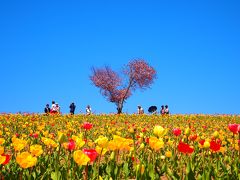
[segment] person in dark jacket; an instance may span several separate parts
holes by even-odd
[[[165,114],[165,112],[164,105],[162,105],[161,108],[160,112],[162,116],[163,115]]]
[[[45,106],[44,111],[46,114],[49,114],[51,109],[50,110],[49,104],[46,104],[46,108]]]
[[[76,104],[75,106],[74,102],[72,102],[69,107],[70,109],[70,114],[74,114],[75,112]]]

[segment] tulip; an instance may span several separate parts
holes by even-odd
[[[67,146],[69,151],[71,151],[75,149],[76,145],[75,141],[71,140],[68,142],[68,146]]]
[[[89,130],[94,126],[92,124],[88,122],[84,122],[83,126],[82,126],[85,130]]]
[[[38,138],[38,134],[36,133],[34,133],[33,136],[34,138]]]
[[[166,131],[165,130],[162,126],[155,126],[153,130],[153,134],[159,137],[163,136],[164,135]]]
[[[193,134],[195,135],[190,135],[189,138],[191,141],[195,141],[197,138],[198,137],[197,134]]]
[[[210,149],[213,151],[219,151],[221,146],[221,144],[214,141],[211,141],[210,144]]]
[[[8,154],[3,154],[1,155],[6,157],[6,158],[4,162],[3,161],[2,165],[6,165],[10,162],[11,156]]]
[[[87,164],[90,160],[90,158],[84,153],[80,150],[78,150],[73,153],[73,158],[75,162],[79,165],[87,165]]]
[[[172,152],[171,151],[167,151],[165,154],[165,156],[169,158],[172,157]]]
[[[214,138],[218,138],[219,136],[218,130],[217,132],[216,130],[213,134]]]
[[[203,145],[204,148],[207,149],[210,147],[210,143],[207,141],[205,141]]]
[[[67,136],[65,134],[61,133],[59,133],[58,137],[58,141],[61,143],[67,142],[68,140]]]
[[[140,147],[138,148],[143,149],[144,149],[145,146],[144,143],[141,143]]]
[[[91,162],[93,162],[96,158],[98,155],[98,154],[95,149],[83,149],[83,152],[89,157]]]
[[[177,136],[181,135],[181,129],[177,128],[175,128],[173,129],[173,133],[176,137]]]
[[[35,144],[35,145],[30,146],[30,151],[33,156],[40,156],[43,152],[42,146],[40,145]]]
[[[188,136],[190,135],[190,128],[189,127],[185,129],[185,135]]]
[[[193,147],[192,147],[187,144],[180,141],[178,146],[178,150],[181,152],[185,154],[189,154],[187,153],[191,154],[194,150]]]
[[[239,130],[238,127],[240,126],[237,124],[229,124],[228,127],[231,132],[233,132],[233,134],[237,134]]]

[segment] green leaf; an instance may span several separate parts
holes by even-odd
[[[59,180],[61,175],[60,172],[52,172],[51,175],[51,179],[54,180]]]
[[[106,167],[106,171],[109,176],[111,176],[111,165],[109,165]]]
[[[152,180],[153,179],[155,178],[154,168],[153,170],[153,165],[151,163],[149,166],[149,174]]]
[[[34,172],[36,171],[32,172],[32,175],[35,180],[36,178],[36,172]]]
[[[114,170],[114,174],[117,178],[118,172],[118,166],[116,166]]]
[[[189,162],[187,165],[186,173],[189,180],[195,180],[195,177],[190,164]]]
[[[126,161],[123,166],[123,170],[126,176],[127,178],[129,174],[128,164]]]
[[[225,165],[224,165],[222,161],[220,161],[221,166],[224,172],[227,173],[227,169]]]

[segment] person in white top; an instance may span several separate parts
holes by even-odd
[[[56,113],[57,111],[55,101],[52,101],[51,112],[52,113]]]
[[[169,110],[168,105],[165,105],[165,109],[164,112],[165,114],[169,114]]]
[[[89,115],[92,113],[91,110],[91,108],[89,104],[86,108],[86,114]]]
[[[138,107],[138,114],[144,114],[144,110],[139,104]]]

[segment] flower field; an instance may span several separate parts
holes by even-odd
[[[118,179],[240,179],[240,116],[234,115],[172,115],[168,116],[154,115],[92,115],[88,116],[84,115],[51,115],[27,114],[22,115],[18,114],[1,114],[0,119],[0,179]]]

